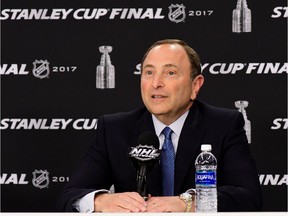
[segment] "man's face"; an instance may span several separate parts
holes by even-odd
[[[191,99],[195,99],[194,81],[192,82],[190,74],[191,74],[190,63],[184,48],[177,44],[163,44],[153,48],[148,54],[142,65],[141,82],[141,93],[143,102],[149,111],[153,114],[162,122],[168,125],[172,123],[176,120],[186,111],[191,107],[192,103]]]

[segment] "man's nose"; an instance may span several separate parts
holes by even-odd
[[[157,88],[165,86],[164,85],[163,78],[161,74],[155,74],[154,78],[153,79],[153,83],[152,84],[153,88]]]

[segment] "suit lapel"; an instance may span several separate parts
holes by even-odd
[[[205,130],[202,123],[203,119],[201,113],[198,108],[197,103],[194,103],[185,121],[179,140],[178,147],[176,155],[175,164],[175,194],[179,194],[182,193],[181,188],[184,182],[187,177],[188,171],[191,170],[192,165],[194,168],[195,159],[199,152]]]
[[[144,132],[147,131],[152,131],[156,132],[155,131],[152,119],[152,115],[146,110],[143,114],[139,119],[137,123],[137,128],[139,135]]]

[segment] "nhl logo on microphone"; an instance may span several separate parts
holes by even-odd
[[[158,158],[160,154],[159,149],[155,149],[153,146],[143,145],[139,144],[141,145],[139,145],[135,147],[131,147],[132,149],[129,153],[130,157],[137,159],[137,160],[146,161]]]

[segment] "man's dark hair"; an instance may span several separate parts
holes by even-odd
[[[191,79],[193,80],[196,76],[201,74],[201,64],[199,56],[194,49],[190,47],[187,43],[181,40],[175,39],[165,39],[156,42],[149,48],[148,49],[144,55],[141,62],[141,70],[143,67],[143,63],[151,49],[152,49],[157,46],[165,44],[177,44],[183,47],[187,54],[188,58],[190,62],[191,70]]]

